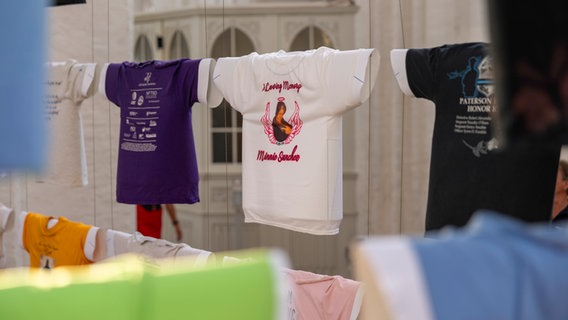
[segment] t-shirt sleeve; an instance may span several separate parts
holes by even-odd
[[[80,103],[91,95],[91,89],[95,74],[95,68],[96,64],[93,63],[79,64],[80,63],[73,65],[71,72],[72,80],[72,89],[71,93],[72,99],[76,104]]]
[[[89,230],[85,239],[85,241],[83,244],[83,251],[85,256],[89,261],[93,262],[95,261],[94,256],[96,245],[96,236],[99,229],[99,227],[91,226],[90,226]]]
[[[197,92],[198,102],[209,107],[214,108],[220,105],[223,97],[222,97],[221,93],[213,83],[213,73],[216,63],[215,59],[211,59],[203,59],[200,61],[198,74],[198,87]]]
[[[234,80],[235,76],[235,69],[240,58],[228,57],[218,59],[213,74],[213,81],[216,87],[222,95],[231,105],[235,109],[240,112],[241,111],[239,108],[241,105],[239,98],[239,92]]]
[[[83,79],[81,83],[81,93],[83,97],[87,98],[91,96],[92,96],[94,90],[90,89],[94,87],[93,84],[95,82],[96,68],[96,63],[86,63],[88,64],[83,64],[85,65],[85,69]]]
[[[414,97],[413,93],[409,86],[406,68],[406,56],[409,49],[392,49],[390,55],[391,59],[391,63],[392,69],[398,84],[402,92],[406,95]]]
[[[106,98],[117,106],[119,106],[118,95],[118,76],[120,65],[112,63],[103,65],[100,72],[99,88],[99,92]]]
[[[374,87],[379,67],[379,53],[374,49],[360,49],[356,50],[341,51],[336,50],[328,56],[327,62],[323,71],[327,84],[330,100],[330,107],[332,107],[334,113],[341,113],[354,108],[360,105],[369,98],[371,92]]]
[[[406,73],[407,87],[400,86],[404,93],[416,97],[434,100],[436,79],[436,74],[441,51],[440,47],[435,48],[419,49],[409,49],[406,51],[404,67],[401,67],[402,63],[397,60],[399,64],[395,73],[405,71]],[[407,92],[409,89],[411,93]]]

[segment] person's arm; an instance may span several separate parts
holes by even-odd
[[[179,222],[177,219],[175,207],[173,204],[165,204],[166,211],[167,211],[174,226],[176,233],[176,241],[181,241],[182,237],[182,232],[180,227]]]

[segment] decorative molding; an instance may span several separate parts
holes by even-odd
[[[336,48],[341,48],[341,40],[340,42],[341,35],[340,26],[340,22],[338,18],[332,19],[326,19],[318,20],[314,25],[322,29],[331,39],[333,43]]]
[[[224,26],[226,29],[226,24],[220,19],[208,19],[206,28],[207,30],[207,36],[212,37],[212,41],[216,40],[219,35],[224,31],[223,28]]]
[[[264,15],[268,14],[283,15],[289,14],[292,15],[337,14],[355,14],[359,9],[357,5],[345,6],[333,6],[327,3],[316,2],[314,3],[308,3],[280,4],[276,5],[258,4],[246,6],[217,7],[203,8],[189,8],[172,10],[159,12],[137,13],[134,18],[135,23],[151,21],[190,17],[195,16],[227,16],[250,15]]]
[[[261,42],[260,35],[260,24],[261,22],[256,19],[244,18],[244,17],[237,20],[236,27],[240,29],[251,39],[256,50],[259,48]]]
[[[282,35],[282,39],[287,46],[290,46],[293,40],[300,31],[310,26],[310,21],[306,18],[301,19],[297,18],[293,20],[289,20],[284,23],[284,31]]]

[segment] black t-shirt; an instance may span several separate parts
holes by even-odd
[[[51,6],[58,6],[76,4],[85,4],[86,2],[86,0],[54,0],[56,1],[52,1]]]
[[[492,61],[487,43],[463,43],[432,48],[407,50],[405,63],[408,85],[414,96],[431,100],[435,105],[435,119],[432,146],[428,200],[426,216],[426,230],[435,230],[447,225],[464,226],[476,209],[493,209],[531,221],[542,220],[541,214],[545,213],[550,216],[553,189],[559,152],[559,148],[545,144],[524,143],[504,149],[502,144],[493,132],[495,111]]]

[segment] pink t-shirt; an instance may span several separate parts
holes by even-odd
[[[290,287],[289,296],[289,319],[299,320],[304,319],[308,320],[329,319],[347,320],[356,319],[359,313],[361,305],[363,292],[363,287],[361,282],[356,281],[338,276],[321,275],[305,271],[283,269],[288,278]]]

